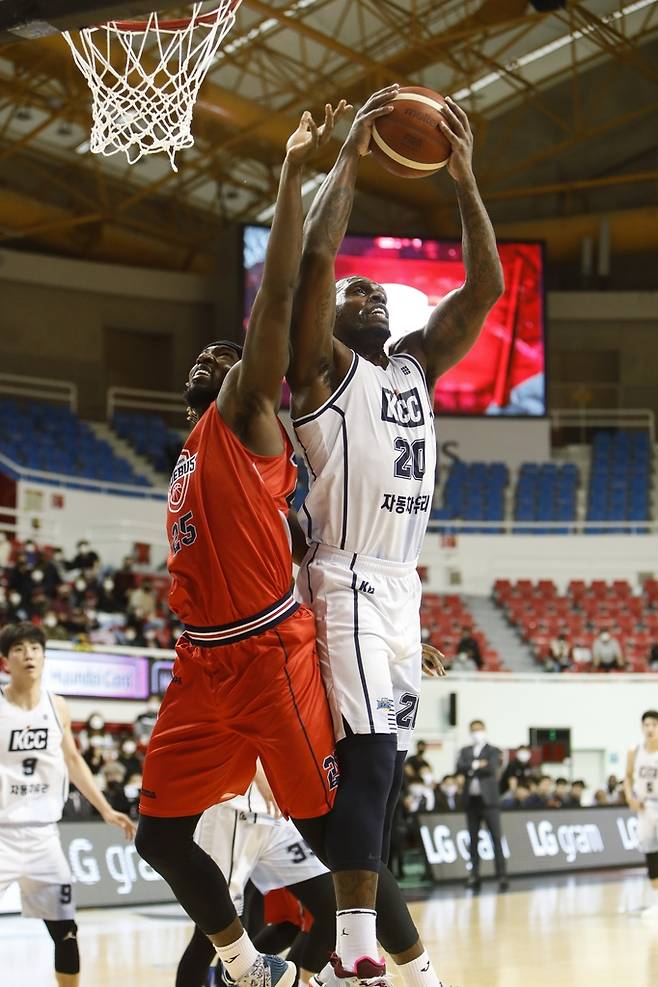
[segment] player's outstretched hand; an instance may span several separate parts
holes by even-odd
[[[443,677],[447,674],[442,661],[445,657],[439,650],[426,643],[422,643],[422,669],[424,673],[431,677]]]
[[[472,176],[473,136],[467,114],[463,109],[448,96],[443,113],[444,119],[440,124],[444,136],[449,140],[452,149],[447,166],[448,172],[455,181],[460,182]]]
[[[137,827],[135,822],[123,813],[111,809],[103,815],[103,821],[121,828],[126,839],[130,840],[134,840]]]
[[[357,113],[346,141],[346,146],[351,147],[360,157],[369,154],[373,123],[376,119],[392,112],[394,108],[392,100],[399,92],[399,84],[392,84],[370,96],[366,102]]]
[[[342,98],[334,109],[329,103],[326,104],[324,121],[320,126],[316,125],[310,112],[304,111],[297,128],[288,140],[286,147],[286,155],[288,160],[297,165],[301,165],[308,161],[316,150],[324,146],[329,140],[333,132],[335,123],[345,115],[353,107]]]

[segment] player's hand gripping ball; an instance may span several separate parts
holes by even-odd
[[[443,677],[447,674],[442,661],[445,657],[440,651],[427,643],[422,643],[422,669],[425,674],[431,677]]]

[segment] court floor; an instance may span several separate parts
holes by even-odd
[[[486,887],[477,898],[459,889],[444,888],[412,903],[412,912],[445,987],[578,987],[589,983],[601,987],[656,987],[658,983],[658,922],[651,924],[636,911],[643,903],[645,879],[637,870],[599,874],[575,875],[516,881],[507,895],[496,895]],[[176,905],[81,911],[78,917],[83,968],[82,987],[151,987],[174,984],[175,968],[191,927]],[[51,944],[41,922],[13,916],[0,917],[0,982],[3,987],[30,987],[54,984],[51,968]]]

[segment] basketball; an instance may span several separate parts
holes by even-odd
[[[373,126],[371,149],[373,156],[388,171],[403,178],[423,178],[434,174],[447,164],[451,150],[450,142],[443,134],[439,125],[442,118],[442,108],[445,104],[444,97],[435,91],[421,87],[403,87],[394,98],[395,109],[391,113],[376,120]]]

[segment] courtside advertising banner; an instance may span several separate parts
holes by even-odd
[[[637,847],[638,820],[628,809],[611,806],[591,809],[514,811],[502,812],[503,849],[507,862],[508,874],[514,875],[640,865],[645,860]],[[463,879],[471,869],[469,849],[470,841],[464,813],[443,814],[421,813],[418,817],[420,837],[429,872],[435,881]],[[485,876],[494,874],[493,847],[488,830],[482,827],[479,834],[480,874]]]
[[[118,828],[100,822],[83,823],[65,822],[58,825],[63,848],[71,869],[73,880],[73,896],[77,907],[94,907],[173,902],[174,896],[165,880],[137,854],[134,843],[126,841]],[[18,885],[12,885],[0,900],[0,913],[17,912],[21,909]]]

